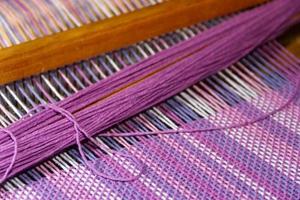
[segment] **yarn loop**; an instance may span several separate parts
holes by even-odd
[[[12,169],[15,163],[16,158],[17,156],[18,150],[18,146],[17,139],[12,132],[4,128],[0,127],[0,133],[2,132],[3,134],[3,132],[7,134],[12,139],[14,143],[14,150],[13,155],[11,161],[4,174],[0,180],[0,184],[4,181],[5,181],[8,175]]]
[[[86,131],[82,129],[80,125],[77,121],[74,115],[68,111],[54,104],[41,104],[29,111],[29,113],[33,113],[32,112],[40,109],[41,108],[49,109],[54,111],[65,117],[69,121],[73,123],[75,131],[76,143],[77,144],[80,155],[83,160],[84,164],[95,174],[98,176],[109,180],[123,182],[128,182],[133,181],[139,178],[142,174],[144,172],[145,166],[140,163],[131,155],[126,155],[128,154],[117,152],[119,153],[113,153],[109,156],[117,155],[116,154],[120,157],[126,158],[130,160],[140,166],[139,172],[137,175],[133,176],[127,176],[130,178],[114,177],[116,176],[107,175],[98,171],[95,166],[95,162],[90,162],[87,158],[83,150],[82,143],[81,145],[80,138],[80,133],[81,133],[88,139],[92,141],[94,141],[92,137],[88,135]]]

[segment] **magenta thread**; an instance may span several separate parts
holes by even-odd
[[[4,132],[8,134],[6,135],[10,135],[8,136],[13,140],[14,144],[14,151],[11,161],[4,174],[0,180],[0,184],[7,179],[8,176],[13,167],[14,166],[18,151],[18,145],[16,137],[14,136],[12,132],[4,128],[0,127],[0,132]]]
[[[268,4],[253,10],[242,13],[202,33],[187,41],[173,47],[137,64],[133,67],[127,68],[96,84],[69,97],[55,105],[44,105],[45,111],[36,113],[36,115],[17,121],[8,128],[18,139],[18,150],[19,156],[13,156],[13,163],[18,163],[15,167],[5,168],[10,161],[4,154],[1,163],[0,174],[7,178],[33,165],[74,144],[73,135],[74,137],[73,126],[76,132],[76,143],[86,164],[90,167],[84,154],[80,142],[82,135],[89,138],[98,133],[165,100],[214,73],[229,66],[245,56],[261,44],[273,39],[290,25],[290,18],[300,10],[300,2],[296,0],[274,0]],[[123,136],[130,136],[164,134],[175,134],[179,132],[192,132],[219,130],[227,128],[234,128],[234,126],[205,129],[134,133],[124,133]],[[120,91],[111,96],[109,95],[130,83],[134,83],[160,69],[163,66],[169,66],[138,84]],[[9,138],[1,135],[0,140],[5,148],[10,147]],[[267,118],[268,116],[264,115],[257,119],[244,123],[245,126]],[[58,116],[57,112],[73,123],[72,127]],[[293,100],[289,100],[282,108],[274,110],[271,114],[278,112],[289,104]],[[104,134],[101,136],[121,136],[114,134]],[[97,103],[100,99],[104,99],[101,103]],[[76,113],[76,118],[70,113]],[[28,143],[33,146],[26,147]]]
[[[81,128],[79,124],[75,118],[75,116],[66,110],[54,104],[41,104],[30,110],[29,113],[31,113],[41,108],[44,108],[52,110],[56,112],[65,117],[69,121],[73,123],[75,131],[76,143],[77,144],[80,155],[83,160],[84,164],[96,175],[109,180],[123,182],[128,182],[133,181],[139,178],[143,173],[145,169],[145,167],[138,162],[136,158],[134,158],[134,156],[119,152],[117,153],[113,152],[112,155],[116,155],[121,156],[121,157],[130,159],[133,162],[140,166],[139,172],[136,176],[132,176],[128,178],[117,177],[109,175],[107,175],[98,171],[92,163],[91,165],[91,161],[88,161],[83,150],[82,145],[80,141],[80,133],[84,133],[83,134],[86,138],[91,140],[92,139],[87,133],[84,129]]]

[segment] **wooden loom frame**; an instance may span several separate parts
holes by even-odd
[[[63,32],[6,48],[0,50],[0,85],[1,85],[50,70],[85,59],[127,46],[146,39],[206,20],[221,16],[257,5],[266,2],[266,0],[176,0],[170,0],[164,3],[127,14],[90,24]]]

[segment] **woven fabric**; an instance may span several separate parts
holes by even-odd
[[[122,152],[134,156],[146,166],[146,170],[140,178],[133,182],[114,182],[94,176],[90,171],[81,165],[70,167],[59,173],[52,173],[47,169],[39,169],[46,172],[47,176],[13,193],[1,191],[2,199],[300,199],[300,163],[299,159],[300,147],[300,137],[299,133],[300,127],[300,101],[298,97],[283,110],[262,121],[244,127],[221,131],[193,134],[188,133],[165,136],[157,136],[149,138],[144,137],[136,144],[123,149]],[[284,105],[297,89],[294,82],[281,82],[280,87],[267,90],[264,95],[236,105],[213,116],[186,124],[179,121],[183,128],[199,128],[232,125],[230,124],[242,123],[260,116],[264,113],[268,113]],[[129,173],[137,174],[139,169],[133,162],[117,155],[111,157],[103,156],[99,150],[99,157],[96,164],[99,169],[108,174],[116,176],[125,176]]]

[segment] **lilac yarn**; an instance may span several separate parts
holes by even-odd
[[[213,127],[211,128],[183,129],[179,128],[176,130],[159,131],[143,132],[133,132],[117,134],[115,133],[102,133],[101,136],[110,137],[121,137],[138,136],[161,135],[169,135],[173,134],[184,133],[197,134],[207,132],[220,131],[229,129],[240,128],[251,125],[264,120],[288,107],[298,96],[298,92],[300,89],[300,76],[296,77],[297,83],[295,90],[291,96],[286,102],[276,109],[257,118],[243,123],[239,123],[228,126]],[[76,143],[78,147],[80,155],[83,160],[85,165],[90,169],[97,175],[104,178],[114,181],[127,182],[133,181],[139,178],[143,173],[145,169],[145,166],[137,162],[137,160],[132,156],[120,153],[118,155],[129,158],[140,166],[140,171],[137,176],[133,176],[129,178],[124,178],[107,175],[98,171],[93,164],[88,161],[83,151],[82,146],[80,140],[80,133],[84,133],[82,134],[89,139],[93,139],[80,127],[80,125],[72,114],[66,110],[61,108],[54,104],[42,104],[33,109],[28,113],[30,113],[41,108],[44,108],[52,110],[62,115],[75,125],[74,126],[76,137]],[[10,166],[7,168],[6,172],[0,182],[1,183],[7,178],[8,174],[12,168],[14,164],[17,153],[17,148],[18,148],[16,139],[11,132],[0,127],[0,131],[5,132],[11,137],[15,145],[15,149]]]
[[[5,149],[0,153],[0,176],[3,176],[3,180],[39,162],[60,152],[71,145],[77,143],[82,157],[85,163],[89,167],[97,174],[98,172],[89,164],[82,151],[80,141],[86,138],[90,139],[95,134],[101,132],[114,125],[174,95],[204,78],[236,62],[261,44],[276,37],[280,33],[294,23],[290,19],[300,11],[300,0],[276,0],[254,10],[242,13],[217,26],[212,28],[193,38],[137,64],[133,67],[127,68],[116,74],[54,105],[41,106],[46,109],[32,116],[23,119],[13,124],[4,132],[9,133],[9,137],[0,135],[1,146]],[[102,134],[104,136],[123,136],[147,134],[172,134],[180,132],[188,132],[211,131],[213,130],[183,130],[160,132],[136,133],[130,133],[122,135]],[[278,111],[278,109],[267,115],[262,116],[254,121],[247,122],[244,126],[264,119]],[[16,152],[11,159],[12,146],[10,139],[14,139]],[[288,105],[295,98],[296,94],[287,101],[281,109]],[[115,180],[126,181],[115,177],[106,177]],[[231,127],[219,127],[219,129],[229,128]],[[241,127],[241,123],[235,127]],[[105,177],[104,173],[99,176]],[[131,180],[137,178],[132,176]]]
[[[66,110],[59,107],[54,104],[42,104],[29,111],[29,113],[33,113],[32,112],[40,109],[41,108],[49,109],[54,111],[63,116],[67,119],[74,124],[74,128],[76,136],[76,143],[78,147],[80,155],[83,160],[84,164],[90,169],[91,169],[94,174],[103,178],[105,178],[113,181],[128,182],[133,181],[137,179],[141,176],[145,169],[143,165],[139,164],[137,160],[132,156],[122,153],[118,152],[118,156],[121,156],[125,158],[128,158],[140,166],[140,169],[138,175],[129,177],[129,178],[116,177],[108,175],[105,174],[100,172],[95,168],[94,163],[90,164],[92,163],[87,159],[83,150],[82,145],[80,141],[80,133],[83,133],[84,136],[89,139],[92,140],[92,138],[87,134],[85,130],[80,127],[80,125],[72,114]],[[13,160],[11,166],[13,165],[15,159],[14,158]],[[14,157],[15,158],[16,154],[15,153]],[[9,171],[10,169],[6,170]],[[8,172],[6,175],[7,176]]]
[[[14,148],[13,155],[11,159],[11,161],[5,172],[3,176],[1,177],[0,182],[1,183],[6,180],[6,179],[8,175],[12,169],[14,165],[17,155],[18,149],[18,143],[16,138],[11,131],[8,130],[1,127],[0,128],[0,133],[5,133],[13,140],[14,144]]]

